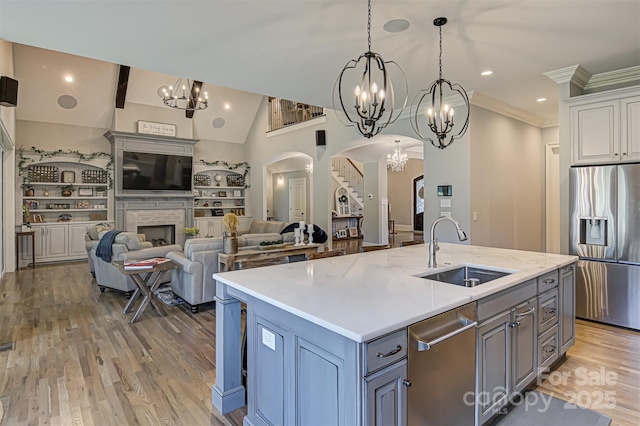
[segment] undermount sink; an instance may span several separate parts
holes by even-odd
[[[467,287],[474,287],[511,274],[513,272],[508,272],[489,269],[473,266],[465,266],[440,272],[434,274],[423,276],[421,278]]]

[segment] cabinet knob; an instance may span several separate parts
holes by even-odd
[[[514,322],[513,322],[508,325],[512,328],[515,328],[519,326],[520,324],[520,322],[518,321]]]
[[[614,156],[618,156],[618,153],[614,153]]]
[[[628,154],[625,152],[623,152],[622,155],[625,156]]]
[[[411,387],[412,384],[410,380],[404,379],[402,383],[403,383],[403,385],[407,387]]]

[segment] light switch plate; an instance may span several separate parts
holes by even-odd
[[[262,328],[262,343],[266,346],[270,348],[271,350],[275,351],[275,334],[268,330],[264,328]]]
[[[451,199],[441,199],[440,202],[440,207],[451,207]]]

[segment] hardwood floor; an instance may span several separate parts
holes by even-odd
[[[15,349],[0,352],[0,399],[4,407],[3,425],[41,424],[118,425],[138,424],[145,425],[241,425],[246,411],[240,409],[224,417],[211,407],[211,387],[215,381],[215,310],[212,305],[193,316],[187,307],[170,307],[168,316],[162,319],[149,307],[137,322],[131,325],[122,313],[126,300],[121,292],[109,291],[101,294],[90,276],[87,262],[39,266],[6,275],[0,284],[0,343],[15,342]]]
[[[35,270],[25,269],[7,275],[0,283],[0,344],[9,343],[9,349],[0,352],[0,409],[2,425],[52,424],[105,425],[241,425],[245,410],[241,409],[222,417],[211,405],[211,387],[215,381],[215,309],[211,306],[194,315],[184,306],[168,308],[169,315],[162,319],[149,307],[134,325],[121,313],[126,301],[121,293],[113,291],[100,292],[90,276],[86,261],[53,265],[38,265]],[[569,401],[578,397],[578,403],[592,408],[611,417],[615,425],[640,425],[640,333],[578,320],[576,345],[569,350],[567,359],[538,389]],[[610,408],[595,406],[596,398],[608,391],[607,399],[599,403],[616,405]],[[603,383],[582,384],[583,378],[591,372]]]
[[[578,319],[576,323],[576,344],[567,351],[567,359],[558,367],[549,376],[537,389],[553,396],[607,415],[612,418],[612,425],[640,425],[640,333],[633,331]],[[565,408],[571,408],[570,404]]]

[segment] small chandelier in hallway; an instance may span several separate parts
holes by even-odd
[[[424,89],[417,93],[412,104],[411,122],[414,130],[419,137],[440,149],[448,147],[454,140],[462,137],[468,128],[469,120],[469,100],[467,94],[460,84],[453,84],[442,77],[442,28],[447,22],[447,18],[442,17],[434,19],[433,24],[439,28],[440,37],[439,69],[439,78],[432,83],[429,89]],[[453,134],[454,122],[454,111],[452,107],[444,102],[444,89],[450,94],[458,93],[462,99],[467,116],[460,119],[463,123],[458,133]],[[425,124],[436,136],[437,142],[423,132],[427,129],[420,126]],[[446,140],[451,133],[451,137],[448,142]]]
[[[203,83],[198,81],[192,81],[186,78],[179,77],[174,86],[165,86],[160,88],[158,92],[162,92],[161,96],[164,104],[169,107],[189,111],[202,110],[208,108],[208,95],[206,91],[201,96],[201,90]]]
[[[399,140],[395,140],[396,146],[393,150],[392,153],[387,155],[387,168],[389,168],[393,171],[398,172],[404,170],[408,161],[408,157],[406,153],[402,153],[399,147]]]

